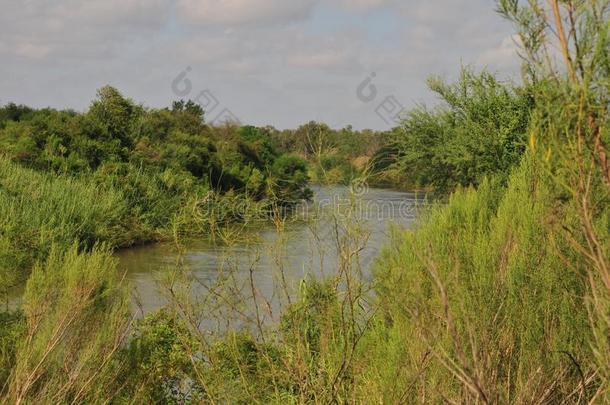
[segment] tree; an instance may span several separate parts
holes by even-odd
[[[274,163],[271,169],[271,178],[273,194],[281,203],[289,204],[293,204],[305,199],[310,199],[312,195],[312,191],[308,187],[307,162],[297,156],[281,155]]]
[[[121,144],[125,146],[132,144],[132,128],[136,117],[141,112],[141,108],[137,107],[132,101],[126,98],[116,89],[110,86],[105,86],[97,91],[97,99],[92,104],[89,110],[88,115],[99,122],[109,138],[120,140]]]
[[[498,175],[505,180],[513,167],[520,162],[526,143],[526,134],[530,113],[534,103],[528,89],[501,83],[491,74],[484,71],[478,74],[465,68],[456,84],[448,84],[437,78],[430,79],[428,83],[430,88],[439,95],[443,102],[439,107],[432,109],[421,106],[411,111],[403,122],[397,139],[401,157],[399,163],[405,173],[419,186],[429,186],[440,192],[448,192],[459,186],[477,186],[485,176]]]

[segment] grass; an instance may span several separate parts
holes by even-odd
[[[83,248],[91,248],[95,242],[106,242],[113,246],[118,246],[132,241],[128,208],[122,193],[112,188],[105,188],[91,182],[68,177],[50,175],[23,168],[0,156],[0,268],[4,279],[0,285],[9,286],[17,282],[22,282],[36,260],[44,260],[53,245],[66,248],[76,243]]]
[[[131,319],[127,291],[116,268],[116,262],[108,249],[96,247],[89,253],[78,253],[77,245],[66,249],[52,247],[47,260],[34,267],[26,286],[22,316],[13,356],[3,365],[3,369],[10,370],[8,379],[0,392],[2,403],[37,403],[41,404],[101,402],[115,397],[120,388],[116,383],[116,378],[122,366],[122,360],[117,356],[127,336]]]
[[[531,160],[527,159],[512,176],[505,192],[491,181],[484,182],[477,191],[465,190],[454,195],[446,207],[435,209],[416,231],[401,235],[383,255],[377,270],[378,290],[385,321],[378,324],[372,338],[362,350],[374,353],[384,347],[403,348],[394,357],[394,366],[390,371],[385,361],[369,368],[373,376],[386,375],[390,372],[401,376],[398,384],[389,387],[387,378],[372,378],[368,392],[374,389],[379,398],[396,399],[402,396],[435,402],[444,400],[507,403],[554,402],[570,397],[591,398],[596,390],[591,348],[592,337],[585,305],[588,286],[581,272],[566,271],[565,261],[575,256],[559,229],[577,218],[567,212],[557,211],[552,188],[534,173]],[[366,356],[371,365],[385,356]]]

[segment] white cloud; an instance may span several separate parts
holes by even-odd
[[[291,55],[287,58],[288,64],[291,66],[303,68],[311,68],[322,69],[344,67],[350,62],[350,56],[344,52],[322,51],[323,52],[311,53],[299,53]]]
[[[519,47],[520,40],[518,35],[515,34],[504,38],[498,45],[484,51],[477,60],[477,64],[488,67],[494,68],[505,68],[518,66],[519,60],[517,52]]]
[[[3,52],[27,58],[43,58],[57,52],[77,56],[82,53],[90,53],[92,49],[107,50],[109,44],[113,42],[118,45],[126,39],[133,39],[145,36],[152,30],[157,30],[166,22],[169,14],[170,0],[115,0],[93,1],[67,0],[50,1],[38,0],[25,0],[21,2],[9,2],[2,6],[3,12],[0,16],[0,36],[12,46],[4,48]]]
[[[396,2],[393,0],[335,0],[339,5],[349,10],[360,11],[365,11],[390,5]]]
[[[25,42],[18,44],[14,47],[14,51],[16,55],[28,58],[34,59],[38,59],[43,58],[48,55],[51,51],[51,46],[39,45]]]
[[[49,11],[50,16],[67,21],[84,23],[103,24],[127,24],[131,26],[143,25],[148,26],[157,27],[166,21],[170,3],[168,0],[111,0],[97,1],[65,0],[61,2],[55,2],[56,6]]]
[[[300,26],[286,26],[269,30],[255,30],[256,35],[252,35],[252,31],[240,29],[228,33],[224,30],[216,32],[205,31],[192,36],[180,45],[178,52],[183,60],[188,60],[196,64],[205,65],[207,69],[219,71],[229,71],[242,74],[263,74],[270,72],[295,68],[333,72],[353,71],[361,66],[360,57],[363,51],[362,34],[356,31],[342,32],[324,35],[311,33]]]
[[[432,24],[449,22],[454,23],[463,23],[464,21],[459,18],[468,6],[468,2],[464,0],[444,0],[440,1],[423,1],[414,3],[412,2],[407,2],[404,4],[402,9],[404,13],[412,17],[419,22]]]
[[[180,16],[191,23],[200,24],[236,25],[243,24],[276,23],[282,24],[307,18],[318,0],[300,0],[296,1],[278,0],[178,0],[177,5]]]
[[[364,105],[354,96],[357,85],[372,72],[378,73],[375,81],[380,98],[393,94],[406,106],[427,96],[425,80],[430,74],[454,75],[462,63],[505,69],[514,61],[509,36],[512,31],[494,12],[489,0],[84,0],[0,0],[0,93],[4,99],[36,105],[85,108],[98,88],[105,84],[115,85],[128,95],[149,105],[166,105],[173,99],[171,80],[188,65],[192,67],[193,92],[208,88],[245,122],[290,127],[313,118],[343,125],[351,123],[358,127],[384,127],[374,112],[374,102]]]

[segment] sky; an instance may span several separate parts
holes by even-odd
[[[398,112],[422,103],[433,106],[437,101],[426,87],[426,79],[433,75],[453,81],[463,65],[490,70],[505,80],[518,80],[519,65],[512,26],[496,14],[493,0],[90,0],[0,0],[0,104],[15,102],[37,107],[71,108],[80,111],[86,110],[100,87],[110,84],[135,101],[149,107],[163,107],[178,99],[194,99],[205,107],[207,121],[219,123],[230,118],[246,124],[293,128],[311,120],[322,121],[335,128],[351,125],[355,128],[387,129],[393,125]]]

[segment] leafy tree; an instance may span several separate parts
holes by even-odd
[[[464,69],[458,82],[454,84],[448,84],[437,78],[429,79],[429,86],[443,101],[442,105],[432,110],[422,106],[410,112],[402,126],[402,136],[397,137],[401,156],[399,164],[404,172],[418,185],[431,187],[440,192],[450,191],[457,186],[477,185],[487,175],[497,174],[506,179],[511,169],[519,162],[526,145],[526,133],[530,112],[533,106],[533,99],[528,88],[521,88],[501,83],[490,73],[484,72],[477,74],[468,69]]]
[[[106,86],[98,90],[97,95],[97,99],[92,104],[89,110],[88,115],[93,119],[98,121],[104,131],[100,134],[106,138],[120,140],[122,146],[130,146],[132,142],[131,132],[135,119],[141,112],[141,108],[136,106],[131,100],[127,99],[116,89],[110,86]]]
[[[249,147],[242,150],[246,151],[249,150],[253,152],[250,156],[252,160],[258,163],[258,167],[259,169],[273,162],[277,155],[276,151],[272,144],[272,141],[269,136],[264,133],[260,129],[253,126],[243,126],[238,130],[241,140]]]
[[[27,117],[33,110],[33,109],[24,105],[18,105],[14,103],[9,103],[0,109],[0,128],[4,127],[6,121],[19,121],[23,118]]]
[[[294,203],[304,199],[309,199],[312,195],[312,191],[307,186],[308,180],[307,169],[307,165],[306,161],[296,156],[282,155],[274,163],[271,169],[273,194],[280,202],[287,203]]]

